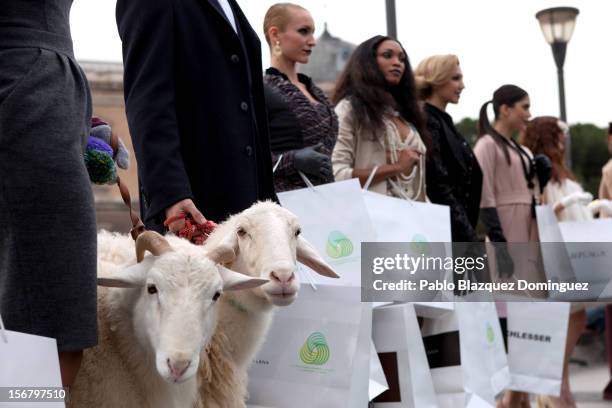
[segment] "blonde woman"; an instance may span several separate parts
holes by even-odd
[[[338,139],[332,154],[332,162],[335,180],[358,178],[363,186],[376,166],[377,170],[370,186],[370,190],[408,200],[426,201],[425,164],[426,144],[422,136],[426,130],[422,114],[417,102],[415,83],[407,55],[400,43],[389,37],[378,35],[364,42],[355,49],[338,81],[333,100],[339,120],[339,130]]]
[[[314,36],[315,28],[313,19],[309,12],[301,6],[290,3],[279,3],[270,7],[265,16],[263,25],[265,38],[270,48],[271,59],[270,66],[265,73],[264,80],[270,132],[270,140],[273,163],[278,163],[274,176],[275,191],[279,192],[306,187],[298,172],[303,172],[315,185],[334,182],[331,163],[331,153],[336,141],[338,126],[337,117],[331,104],[322,90],[307,76],[297,72],[297,64],[307,64],[311,53],[316,44]]]
[[[476,233],[482,186],[482,172],[471,147],[455,126],[452,118],[446,111],[447,104],[457,104],[464,88],[463,76],[458,57],[454,55],[436,55],[425,59],[416,67],[415,76],[419,96],[424,102],[424,107],[427,117],[427,129],[431,138],[431,148],[427,158],[427,195],[432,202],[449,206],[451,211],[452,240],[456,242],[475,242],[479,240]]]

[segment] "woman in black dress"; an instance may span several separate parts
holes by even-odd
[[[431,136],[432,144],[431,154],[427,158],[427,194],[432,202],[449,206],[451,213],[451,224],[452,238],[454,242],[477,242],[478,238],[475,230],[478,218],[482,185],[482,172],[470,146],[454,125],[452,117],[446,112],[447,104],[457,104],[464,86],[463,75],[456,55],[436,55],[423,60],[416,68],[415,75],[421,99],[425,101],[424,108],[427,115],[427,128]]]
[[[90,96],[86,78],[74,59],[68,17],[73,0],[12,0],[1,4],[0,11],[0,311],[7,329],[57,339],[63,385],[71,385],[79,368],[83,349],[94,346],[97,342],[96,323],[96,229],[93,196],[83,158],[83,151],[88,137],[91,108]]]
[[[330,157],[337,138],[338,122],[334,110],[324,92],[314,84],[308,76],[297,72],[297,63],[306,64],[316,43],[314,37],[314,22],[309,12],[300,6],[286,3],[271,6],[264,19],[264,33],[271,50],[271,67],[267,69],[264,77],[266,102],[268,113],[273,164],[277,164],[274,179],[275,190],[279,192],[306,187],[299,173],[303,173],[315,184],[334,182]]]

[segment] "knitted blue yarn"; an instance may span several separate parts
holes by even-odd
[[[113,152],[111,146],[101,139],[97,138],[98,137],[89,136],[87,145],[86,149],[91,149],[100,151],[112,157],[113,156]]]

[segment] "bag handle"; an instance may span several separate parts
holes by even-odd
[[[6,334],[6,332],[1,315],[0,316],[0,336],[5,344],[8,344],[8,340]]]
[[[278,159],[277,161],[274,165],[272,170],[272,174],[274,174],[278,167],[283,157],[283,154],[280,154]]]
[[[298,173],[304,182],[307,187],[314,190],[314,186],[304,173],[298,170]],[[278,159],[276,163],[274,165],[272,170],[272,174],[274,174],[278,167],[282,159],[283,155],[284,154],[281,154]]]
[[[314,280],[313,276],[309,269],[299,267],[299,271],[302,272],[300,275],[305,276],[308,283],[314,291],[318,291],[317,285]]]
[[[314,189],[314,186],[304,173],[298,170],[298,173],[306,185],[309,189]]]
[[[366,191],[368,190],[379,167],[378,165],[373,168],[366,181],[362,189],[362,191]],[[412,204],[413,199],[412,199],[402,192],[400,188],[391,180],[389,180],[396,188],[396,190],[402,194],[402,198],[406,200],[408,203]],[[420,189],[419,192],[420,194]],[[417,196],[419,195],[418,193]]]
[[[363,191],[367,191],[368,190],[379,167],[377,164],[372,170],[367,179],[362,189]]]

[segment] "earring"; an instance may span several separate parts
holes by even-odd
[[[282,50],[280,46],[280,42],[278,41],[277,40],[273,48],[273,53],[276,57],[280,57],[282,54]]]

